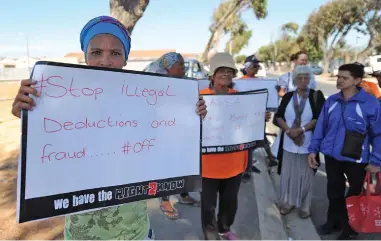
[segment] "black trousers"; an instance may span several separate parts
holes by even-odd
[[[325,162],[327,177],[327,193],[329,204],[327,219],[327,223],[331,225],[340,226],[343,232],[348,232],[352,231],[352,230],[349,224],[348,216],[345,199],[346,197],[359,195],[361,193],[366,172],[365,168],[367,164],[350,162],[343,161],[339,161],[329,156],[325,156]],[[349,189],[347,195],[345,195],[346,183],[345,174],[349,183]]]
[[[218,179],[202,178],[201,207],[201,211],[202,227],[204,234],[206,240],[216,240],[220,239],[217,233],[222,233],[230,231],[230,227],[234,222],[235,217],[238,206],[238,194],[241,181],[241,174],[234,177],[226,179]],[[217,194],[219,194],[219,208],[217,217],[219,219],[216,221],[215,211],[217,203]]]
[[[246,173],[250,174],[252,173],[253,159],[253,150],[256,148],[251,148],[249,149],[248,150],[248,157],[247,166],[245,172]]]

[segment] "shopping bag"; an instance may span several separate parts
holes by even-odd
[[[359,196],[353,196],[346,198],[346,204],[348,213],[349,223],[352,228],[357,232],[362,233],[376,233],[381,232],[381,200],[380,189],[381,177],[379,173],[377,173],[377,182],[375,190],[372,187],[371,180],[371,176],[370,172],[367,172],[364,181],[363,190]],[[365,185],[367,190],[364,190]],[[372,188],[374,191],[372,194]]]

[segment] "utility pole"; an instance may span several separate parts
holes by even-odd
[[[356,41],[355,56],[355,61],[357,61],[358,57],[358,39],[360,38],[357,34]]]

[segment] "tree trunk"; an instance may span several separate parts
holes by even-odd
[[[208,57],[209,53],[216,45],[216,43],[218,43],[220,39],[220,30],[213,30],[215,31],[211,31],[211,35],[205,48],[202,57],[202,61],[203,63],[207,63],[208,61]]]
[[[136,24],[141,17],[142,17],[145,10],[149,3],[149,0],[110,0],[110,12],[111,16],[117,19],[126,26],[130,33],[131,34]]]
[[[323,63],[323,70],[324,74],[328,74],[328,70],[330,65],[330,62],[332,58],[333,53],[332,55],[333,50],[332,52],[332,50],[327,50],[329,51],[324,52]],[[333,69],[332,68],[332,73],[331,74],[333,73]]]
[[[381,44],[381,43],[377,37],[377,33],[373,31],[369,31],[370,33],[370,38],[367,46],[358,56],[358,58],[365,58],[372,53],[377,46],[377,45]]]

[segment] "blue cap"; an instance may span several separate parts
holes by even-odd
[[[89,21],[83,28],[81,32],[80,37],[81,48],[86,57],[87,50],[89,43],[96,35],[103,34],[110,34],[114,36],[119,39],[122,43],[124,47],[126,61],[130,52],[131,44],[131,40],[130,35],[127,29],[124,25],[114,18],[107,16],[99,16]]]

